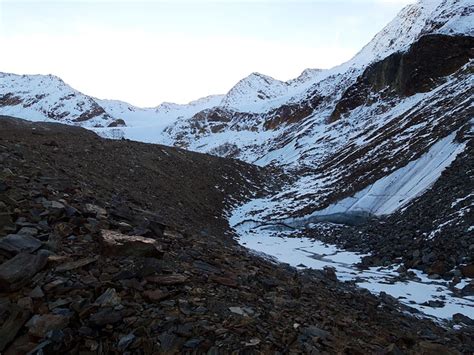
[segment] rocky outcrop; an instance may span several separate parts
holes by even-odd
[[[112,128],[115,127],[125,127],[126,125],[125,121],[122,119],[116,119],[106,126]]]
[[[284,125],[294,124],[302,121],[313,113],[313,112],[324,99],[316,92],[309,96],[311,97],[299,103],[289,104],[282,105],[278,108],[271,111],[265,115],[266,117],[263,127],[267,130],[274,130],[280,128]]]
[[[0,107],[11,106],[15,106],[20,104],[24,101],[18,96],[16,96],[12,93],[7,93],[1,96],[0,97]]]
[[[104,115],[103,119],[111,118],[105,111],[102,107],[96,104],[92,105],[91,109],[82,113],[78,117],[73,120],[76,122],[83,122],[91,119],[96,117]]]
[[[455,72],[474,57],[474,37],[466,36],[452,36],[435,34],[424,36],[410,46],[408,51],[395,53],[380,61],[369,66],[353,85],[346,90],[329,118],[329,122],[333,122],[349,111],[363,105],[369,105],[377,100],[386,99],[391,95],[408,96],[418,93],[430,91],[437,86],[442,78]]]

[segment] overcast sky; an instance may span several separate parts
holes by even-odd
[[[42,1],[0,0],[0,71],[22,74],[56,74],[79,91],[101,98],[120,99],[139,106],[155,106],[164,101],[183,103],[212,94],[225,93],[239,80],[252,72],[260,72],[282,80],[297,77],[304,68],[329,68],[348,60],[407,4],[415,1],[406,0],[258,1],[110,1]]]

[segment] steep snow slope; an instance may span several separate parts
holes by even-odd
[[[474,36],[473,14],[474,0],[421,0],[416,3],[407,6],[381,31],[374,37],[372,41],[363,48],[350,62],[356,64],[363,64],[379,60],[397,51],[404,51],[421,36],[430,33],[446,34],[453,35],[458,34]]]
[[[378,180],[352,196],[342,200],[312,214],[308,218],[315,216],[326,215],[337,213],[349,213],[366,212],[377,215],[383,215],[392,213],[405,205],[428,189],[439,177],[444,169],[452,163],[458,154],[465,149],[465,143],[459,143],[455,141],[456,131],[441,139],[437,142],[425,153],[419,158],[410,162],[405,166],[400,168]]]

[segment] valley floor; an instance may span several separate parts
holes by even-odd
[[[474,348],[474,331],[470,326],[447,328],[427,319],[414,317],[391,296],[377,297],[354,285],[338,281],[332,269],[316,270],[294,268],[257,256],[241,246],[232,238],[225,214],[231,207],[262,195],[279,183],[276,179],[270,186],[265,178],[277,174],[234,160],[217,158],[167,147],[133,142],[104,140],[83,129],[55,124],[34,123],[3,117],[0,121],[0,327],[0,351],[5,354],[34,353],[52,354],[63,353],[83,354],[130,353],[136,354],[177,353],[303,353],[398,354],[471,353]],[[337,253],[332,258],[332,264],[354,263],[353,254]],[[300,263],[304,264],[310,259],[302,257]]]

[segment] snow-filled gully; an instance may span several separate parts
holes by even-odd
[[[364,255],[343,250],[311,238],[292,238],[292,231],[275,231],[262,227],[258,228],[252,223],[243,223],[235,228],[239,236],[238,240],[240,244],[262,256],[267,257],[279,262],[286,263],[297,268],[305,268],[322,269],[329,266],[334,268],[337,276],[340,281],[354,282],[360,287],[364,288],[377,295],[383,292],[397,298],[399,302],[416,309],[423,315],[442,321],[451,319],[454,314],[460,313],[474,319],[474,296],[458,297],[449,289],[447,281],[430,279],[424,274],[418,270],[411,270],[417,275],[413,279],[401,281],[397,269],[400,265],[393,265],[386,267],[373,267],[366,270],[361,270],[356,266]],[[464,280],[455,286],[459,291],[470,280]]]

